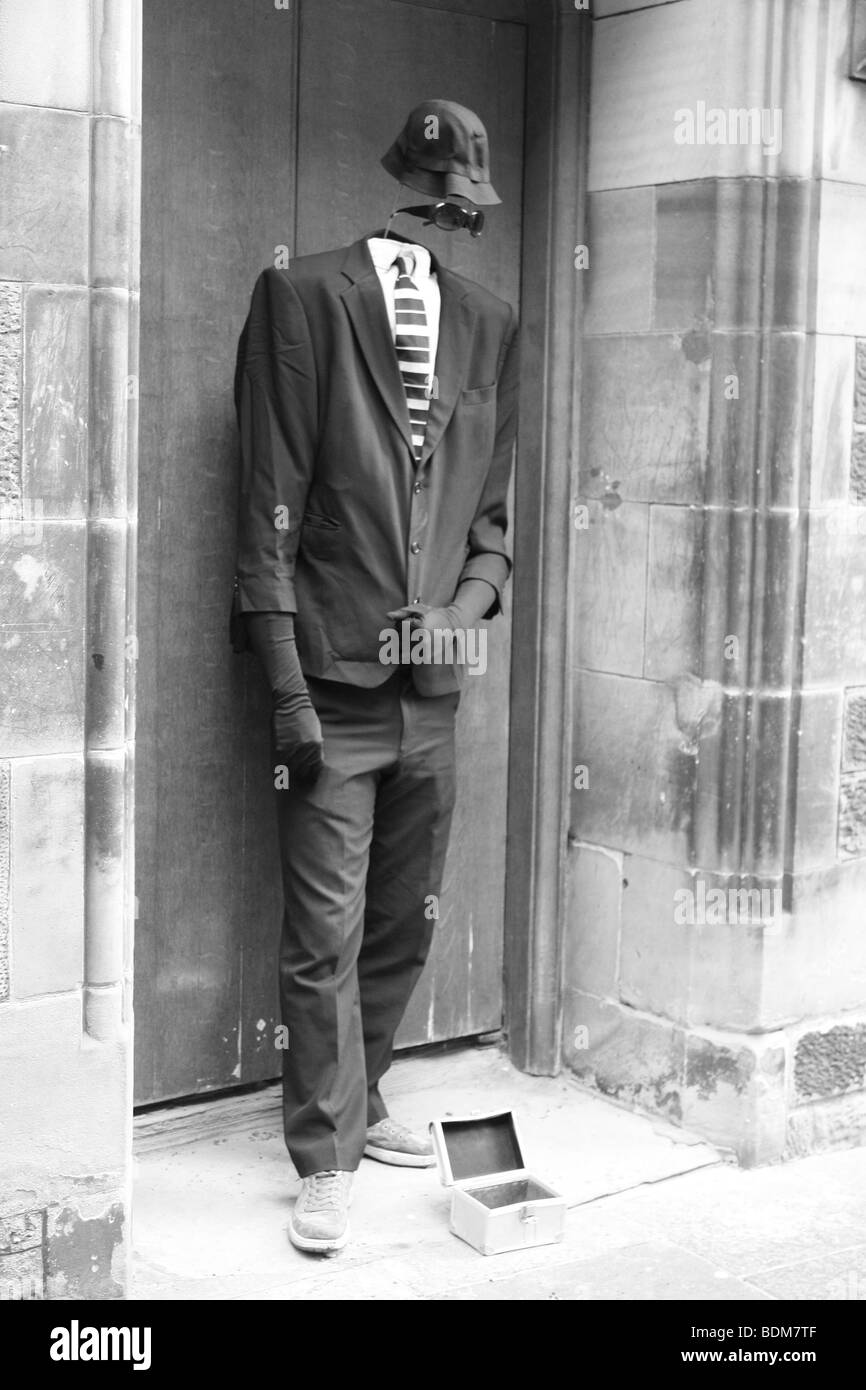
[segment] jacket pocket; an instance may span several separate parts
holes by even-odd
[[[463,403],[467,405],[480,404],[486,404],[494,400],[497,392],[497,383],[495,382],[490,385],[478,388],[466,389],[462,391],[462,397]]]
[[[341,524],[337,521],[319,514],[310,512],[305,512],[302,519],[302,525],[327,530],[341,530]]]

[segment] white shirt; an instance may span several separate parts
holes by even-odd
[[[415,268],[411,277],[424,302],[430,341],[430,358],[435,367],[438,346],[441,306],[441,299],[437,276],[432,270],[430,252],[422,246],[389,238],[373,237],[368,239],[367,244],[383,290],[392,336],[395,331],[395,288],[398,274],[395,262],[397,257],[408,251],[415,256]]]

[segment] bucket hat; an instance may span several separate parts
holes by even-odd
[[[455,103],[436,99],[421,103],[412,110],[402,130],[381,161],[387,172],[404,185],[433,197],[461,196],[480,206],[501,203],[490,181],[488,139],[484,125],[475,113]]]

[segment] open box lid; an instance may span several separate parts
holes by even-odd
[[[487,1176],[513,1175],[525,1172],[523,1154],[515,1118],[513,1111],[500,1111],[464,1117],[449,1117],[431,1122],[430,1128],[442,1183],[448,1187]]]

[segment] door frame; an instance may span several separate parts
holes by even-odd
[[[560,1071],[567,858],[569,844],[573,713],[573,606],[575,551],[573,517],[579,477],[581,357],[584,287],[575,249],[586,244],[591,15],[574,0],[527,0],[528,50],[523,238],[520,419],[516,470],[511,704],[504,963],[505,1022],[510,1059],[523,1071],[553,1075]]]

